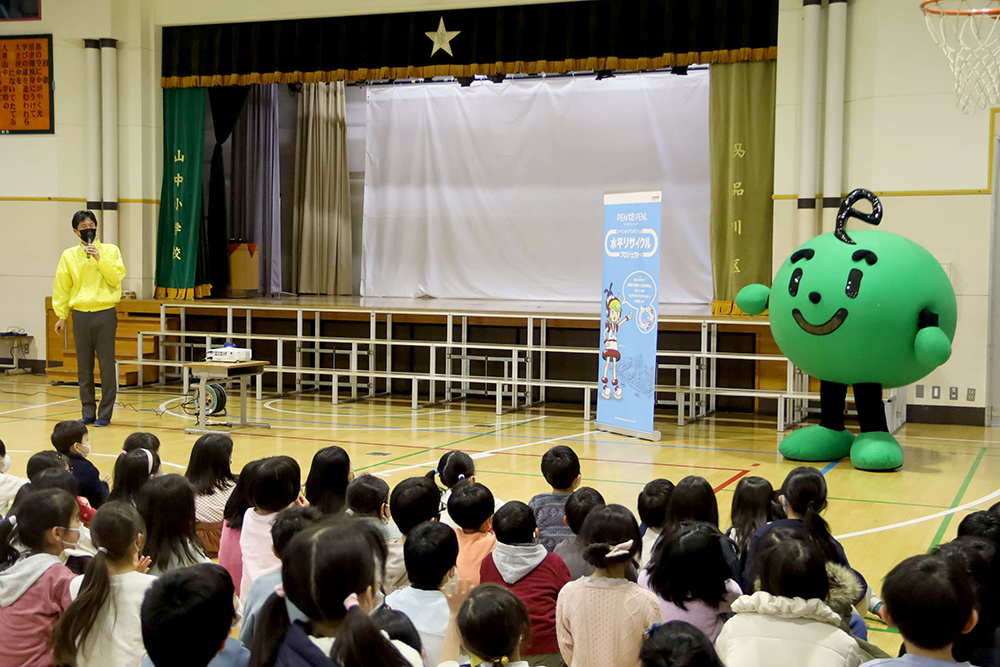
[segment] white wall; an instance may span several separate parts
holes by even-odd
[[[942,386],[942,399],[931,399],[929,387],[921,400],[909,395],[910,404],[980,407],[985,406],[987,314],[990,224],[989,170],[990,112],[965,115],[956,108],[953,78],[946,59],[929,35],[917,2],[908,0],[850,0],[848,7],[848,38],[843,179],[845,193],[860,186],[881,194],[885,213],[881,228],[907,236],[931,250],[940,262],[949,264],[958,300],[959,319],[952,359],[920,383]],[[773,257],[775,270],[793,249],[797,231],[805,224],[798,216],[794,196],[798,191],[802,29],[802,1],[782,0],[780,4],[776,111],[775,191]],[[959,386],[959,401],[949,401],[947,387]],[[976,389],[976,401],[966,401],[968,388]]]

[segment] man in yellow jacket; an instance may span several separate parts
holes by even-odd
[[[56,273],[53,289],[53,308],[58,318],[54,333],[62,335],[69,312],[73,310],[73,327],[78,366],[78,379],[82,411],[81,423],[102,426],[110,424],[117,392],[118,379],[115,366],[115,338],[117,326],[116,304],[121,300],[121,284],[126,273],[119,247],[96,241],[97,220],[92,211],[78,211],[72,218],[74,233],[81,238],[81,244],[63,251]],[[98,411],[96,403],[94,381],[94,363],[95,353],[100,367],[102,392],[102,398]]]

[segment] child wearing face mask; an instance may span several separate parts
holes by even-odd
[[[0,628],[4,629],[0,650],[0,667],[47,667],[55,663],[50,642],[54,625],[72,600],[70,584],[75,575],[58,558],[65,549],[75,547],[80,537],[79,509],[75,498],[63,489],[50,488],[31,492],[19,509],[0,524],[0,572]]]
[[[69,469],[78,482],[81,496],[87,499],[91,507],[98,510],[109,494],[108,479],[102,478],[97,468],[87,459],[91,451],[88,429],[85,425],[77,421],[63,421],[56,424],[51,435],[51,443],[56,450],[69,458]]]
[[[4,443],[0,440],[0,457],[2,457],[2,464],[0,464],[0,514],[6,514],[11,502],[17,494],[21,487],[28,483],[28,479],[9,474],[11,463],[11,459],[6,450]]]

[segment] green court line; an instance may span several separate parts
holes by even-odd
[[[464,438],[432,447],[422,449],[391,459],[355,469],[357,472],[392,463],[419,455],[436,451],[441,449],[448,448],[461,443],[501,432],[522,424],[513,424],[489,432],[477,434]]]
[[[867,626],[868,631],[872,631],[893,634],[900,635],[898,629],[889,627],[879,627]]]
[[[966,492],[969,485],[986,453],[987,449],[983,446],[980,450],[965,479],[957,493],[953,502],[950,507],[953,508],[959,505]],[[946,532],[954,513],[944,517],[939,528],[931,542],[927,550],[928,553],[934,549],[942,540]]]
[[[923,504],[876,500],[833,497],[828,497],[829,500],[864,503],[906,506],[919,507],[937,509],[947,509],[949,506],[941,505]],[[721,489],[721,492],[734,493],[734,489]]]

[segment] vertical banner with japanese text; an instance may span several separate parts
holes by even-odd
[[[662,194],[657,191],[605,195],[604,212],[602,308],[597,425],[599,429],[656,441],[661,436],[653,427],[657,362],[658,285],[660,276],[660,235]]]
[[[207,93],[205,88],[179,88],[163,90],[164,122],[164,161],[158,229],[155,298],[190,299],[209,293],[205,286],[196,285],[196,266],[198,255],[198,242],[202,218],[203,163]]]

